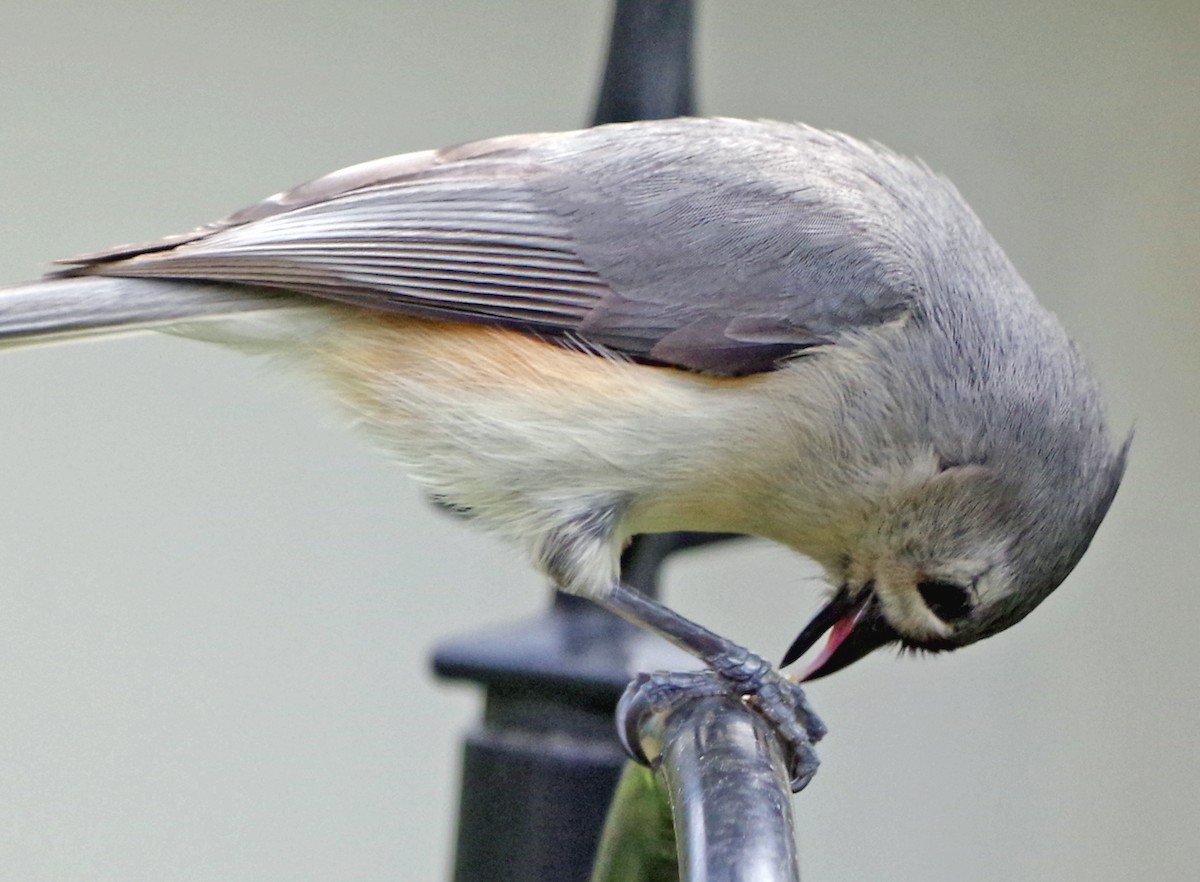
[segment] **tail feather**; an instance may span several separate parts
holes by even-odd
[[[0,348],[63,338],[109,334],[267,310],[275,310],[304,305],[309,300],[277,289],[212,283],[90,276],[49,279],[0,289]]]

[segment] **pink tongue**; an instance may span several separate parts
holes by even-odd
[[[865,606],[864,604],[858,604],[849,614],[837,621],[829,631],[827,642],[815,658],[805,669],[797,681],[802,682],[824,665],[854,628]]]

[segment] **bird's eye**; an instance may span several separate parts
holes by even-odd
[[[952,623],[965,618],[971,611],[973,607],[970,591],[963,586],[951,582],[931,580],[918,583],[916,588],[929,609],[942,621]]]

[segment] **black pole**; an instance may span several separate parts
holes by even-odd
[[[559,594],[546,614],[538,618],[447,641],[436,648],[432,666],[440,677],[476,682],[486,689],[483,723],[465,739],[454,882],[584,882],[588,879],[607,808],[625,757],[615,736],[613,714],[622,691],[635,672],[628,659],[655,655],[658,667],[678,667],[678,651],[581,599]],[[616,0],[607,62],[594,117],[595,124],[685,115],[693,112],[691,41],[693,19],[692,0]],[[623,580],[646,593],[655,593],[663,560],[674,551],[726,538],[718,535],[679,533],[635,538],[622,558]]]
[[[689,115],[694,113],[692,48],[693,16],[692,3],[675,0],[616,0],[605,69],[593,119],[593,125]]]

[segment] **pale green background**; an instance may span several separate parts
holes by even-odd
[[[541,580],[502,546],[426,509],[411,484],[348,432],[304,385],[227,351],[149,335],[0,355],[0,880],[429,880],[446,876],[455,808],[459,738],[479,710],[474,693],[432,682],[426,659],[437,638],[534,611],[544,602]],[[811,689],[831,729],[819,778],[797,802],[805,880],[1195,880],[1200,852],[1197,679],[1200,418],[1197,255],[1200,251],[1200,3],[1188,2],[702,2],[699,92],[707,113],[803,120],[880,140],[950,174],[1031,283],[1091,355],[1111,397],[1117,426],[1138,425],[1128,479],[1090,554],[1061,590],[1018,629],[950,658],[915,662],[880,654]],[[33,278],[51,258],[191,228],[276,190],[353,161],[496,134],[578,126],[589,114],[608,15],[608,2],[60,2],[7,2],[0,9],[0,281]],[[756,543],[699,555],[670,569],[669,595],[685,612],[776,657],[819,602],[811,568],[782,550]]]

